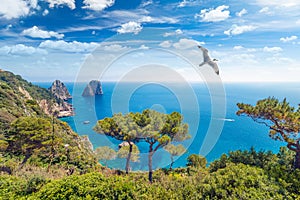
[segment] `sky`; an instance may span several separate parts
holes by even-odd
[[[65,81],[87,80],[97,76],[108,81],[118,80],[139,67],[161,64],[180,74],[186,79],[194,81],[216,76],[208,66],[198,70],[196,65],[201,64],[203,57],[196,45],[201,45],[208,49],[211,58],[217,58],[220,71],[220,79],[224,82],[252,82],[277,81],[282,82],[299,81],[300,73],[299,55],[300,43],[300,1],[296,0],[254,0],[250,1],[228,0],[126,0],[1,0],[0,9],[0,68],[19,74],[31,82],[51,81],[58,79]],[[162,76],[168,77],[168,72]]]

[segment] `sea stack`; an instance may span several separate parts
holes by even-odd
[[[55,80],[52,84],[50,88],[48,89],[54,97],[55,98],[57,102],[50,107],[49,108],[49,103],[45,100],[40,102],[40,106],[45,109],[46,109],[50,110],[47,112],[52,113],[54,109],[55,110],[58,111],[57,117],[61,118],[62,117],[74,116],[74,110],[72,104],[68,103],[67,100],[71,98],[72,98],[67,88],[64,84],[64,83],[58,80]]]
[[[102,95],[103,94],[101,82],[97,80],[93,80],[91,81],[90,81],[84,90],[82,94],[82,96],[86,97],[98,95]]]
[[[55,80],[52,84],[50,88],[49,87],[49,91],[53,94],[56,99],[58,99],[66,101],[71,98],[72,98],[67,88],[64,84],[64,83],[59,80]]]

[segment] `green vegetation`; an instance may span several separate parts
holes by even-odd
[[[205,168],[207,163],[207,162],[206,158],[200,155],[195,154],[191,154],[187,159],[187,166],[195,167],[196,168],[202,168],[200,167]]]
[[[132,151],[130,159],[132,159],[129,161],[134,162],[139,162],[139,158],[140,158],[139,156],[140,152],[138,147],[136,146],[138,145],[133,144],[132,147]],[[117,153],[117,156],[120,158],[126,158],[127,160],[128,156],[128,153],[130,149],[129,150],[130,146],[129,145],[125,145],[120,148],[119,149]]]
[[[20,177],[32,176],[29,174],[35,174],[44,178],[57,178],[72,174],[81,174],[93,171],[97,168],[98,164],[94,155],[88,144],[75,133],[71,129],[67,124],[47,115],[41,108],[38,102],[45,100],[49,102],[55,102],[55,100],[47,90],[33,85],[24,80],[20,77],[9,72],[1,71],[0,74],[0,159],[0,173],[5,173]]]
[[[173,141],[179,142],[189,138],[187,125],[182,122],[182,116],[175,112],[168,115],[149,110],[140,113],[118,114],[99,121],[95,127],[96,131],[127,142],[118,152],[106,147],[100,147],[93,152],[88,139],[79,137],[67,124],[47,115],[40,107],[38,102],[42,99],[54,101],[47,91],[32,85],[21,78],[10,73],[0,71],[0,199],[22,199],[27,200],[48,199],[212,199],[300,199],[300,170],[297,166],[299,141],[298,135],[299,129],[299,110],[295,111],[286,101],[280,102],[273,98],[258,101],[257,105],[239,104],[238,115],[246,115],[258,122],[267,125],[270,129],[270,137],[288,142],[287,147],[282,147],[277,154],[271,152],[257,151],[253,148],[249,150],[229,152],[208,165],[205,157],[195,154],[188,155],[186,167],[172,169],[172,163],[169,169],[159,169],[155,170],[149,184],[149,174],[142,172],[134,172],[125,175],[125,172],[101,167],[96,160],[106,160],[118,157],[127,159],[128,163],[139,161],[139,150],[135,143],[142,141],[149,143],[149,155],[153,155],[158,148],[164,148],[173,157],[183,154],[185,150],[182,145],[173,145]],[[129,170],[129,164],[125,170]]]
[[[102,146],[104,147],[99,147],[95,149],[96,158],[100,161],[104,161],[105,166],[107,166],[107,162],[108,160],[112,160],[116,159],[117,155],[117,152],[113,149],[107,146]]]
[[[177,145],[172,144],[169,144],[163,148],[170,154],[171,159],[170,170],[172,170],[172,167],[174,163],[174,157],[176,157],[180,156],[186,152],[186,148],[182,145],[181,144]]]
[[[253,149],[249,151],[243,151],[231,152],[226,156],[226,160],[221,158],[214,162],[224,162],[225,166],[221,168],[215,168],[213,164],[208,167],[197,165],[197,167],[189,165],[187,168],[179,168],[171,170],[158,170],[154,171],[152,185],[147,180],[147,174],[133,172],[129,175],[118,175],[117,171],[113,171],[94,172],[81,175],[74,175],[60,179],[53,180],[34,175],[23,177],[4,175],[0,176],[0,196],[4,199],[112,199],[277,199],[300,199],[300,180],[299,182],[300,171],[285,167],[287,163],[292,162],[293,156],[284,146],[278,154],[273,154],[269,152],[258,152]],[[253,158],[254,155],[262,155],[255,158],[251,164],[244,164],[246,158]],[[261,162],[266,162],[263,167],[259,167]],[[272,157],[273,159],[263,161],[267,157]]]
[[[152,158],[155,152],[160,148],[162,148],[168,144],[173,141],[182,141],[190,138],[190,135],[188,133],[188,125],[183,123],[183,118],[180,113],[174,112],[170,114],[166,114],[160,113],[156,111],[147,109],[140,113],[130,113],[123,116],[121,113],[113,115],[113,118],[106,118],[102,120],[99,120],[94,128],[96,132],[112,137],[118,140],[126,141],[129,145],[129,150],[125,170],[128,175],[129,169],[129,165],[133,149],[133,144],[142,141],[144,141],[149,144],[148,159],[149,177],[149,181],[152,182],[152,176],[153,172],[152,165]]]
[[[255,106],[253,106],[248,104],[238,103],[239,111],[236,113],[239,115],[245,115],[251,117],[254,121],[266,125],[270,130],[269,135],[272,139],[286,142],[287,146],[290,150],[295,152],[295,158],[294,167],[300,170],[300,139],[299,135],[300,129],[300,105],[297,110],[289,104],[285,99],[281,102],[273,97],[274,98],[270,98],[259,100]]]
[[[103,120],[99,120],[94,128],[94,130],[98,133],[107,135],[121,141],[125,141],[127,142],[129,146],[129,150],[126,162],[125,170],[128,175],[130,168],[130,162],[133,149],[133,145],[134,143],[139,141],[138,134],[140,132],[139,127],[133,120],[133,113],[129,113],[128,115],[124,115],[124,116],[120,113],[118,114],[114,114],[112,118],[104,118]]]

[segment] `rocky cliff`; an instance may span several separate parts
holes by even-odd
[[[86,97],[91,96],[99,95],[103,94],[101,82],[97,80],[93,80],[89,82],[89,83],[84,90],[82,94],[82,96]]]
[[[66,101],[71,98],[72,98],[67,88],[64,84],[64,83],[59,80],[55,80],[52,84],[50,88],[49,87],[49,91],[53,94],[56,99],[60,99]]]
[[[63,117],[72,116],[74,115],[74,111],[73,106],[69,103],[66,101],[71,98],[72,98],[67,88],[64,84],[64,83],[59,80],[55,80],[52,84],[50,88],[48,89],[52,95],[53,95],[57,102],[52,105],[52,112],[57,111],[57,117]],[[49,106],[47,101],[40,101],[40,105],[41,107],[44,111],[46,113],[51,113],[51,111],[49,112]]]

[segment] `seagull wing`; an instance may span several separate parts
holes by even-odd
[[[217,75],[219,75],[219,68],[216,62],[212,61],[209,61],[208,63],[214,70]]]
[[[198,46],[198,48],[202,50],[203,54],[203,61],[204,63],[207,62],[211,61],[211,59],[208,54],[208,50],[205,48],[201,46]]]

